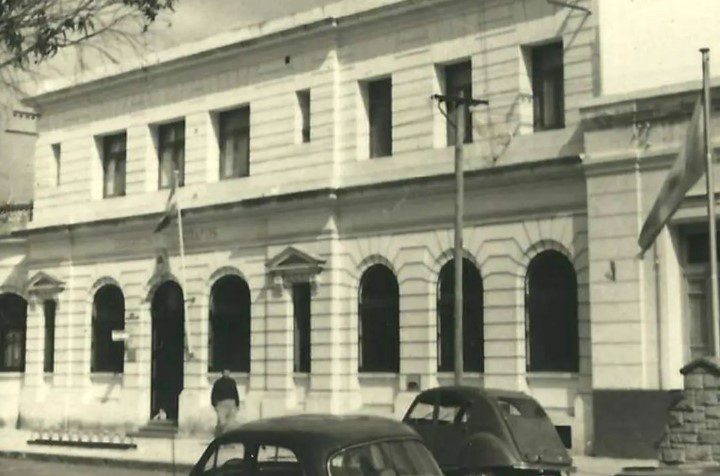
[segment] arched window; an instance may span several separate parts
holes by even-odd
[[[125,305],[123,293],[117,285],[105,284],[96,291],[93,302],[92,315],[92,351],[91,372],[114,372],[119,373],[123,372],[124,360],[124,343],[120,341],[113,341],[111,333],[115,330],[124,330]]]
[[[361,277],[359,295],[359,371],[364,372],[399,372],[399,287],[395,276],[389,268],[381,264],[376,264],[367,269]]]
[[[577,372],[579,364],[577,281],[573,264],[561,253],[554,250],[546,250],[536,255],[529,264],[526,279],[526,326],[527,370],[532,371],[554,371]]]
[[[463,367],[463,371],[484,372],[484,340],[483,287],[482,278],[478,269],[469,259],[463,258],[463,265]],[[439,275],[437,295],[437,310],[438,314],[437,331],[438,371],[453,371],[455,363],[454,312],[455,273],[454,260],[450,259],[442,268]]]
[[[214,371],[229,370],[241,372],[250,372],[251,318],[251,312],[250,289],[245,280],[235,275],[227,275],[216,281],[212,287],[210,301],[209,370]]]
[[[0,371],[25,371],[25,365],[26,317],[27,309],[27,303],[23,298],[15,294],[9,293],[0,295]]]

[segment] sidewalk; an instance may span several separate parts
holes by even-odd
[[[37,444],[28,444],[27,440],[32,436],[30,431],[2,429],[0,433],[0,456],[32,459],[102,464],[117,466],[144,468],[156,468],[171,469],[173,465],[173,459],[177,469],[189,470],[197,461],[210,441],[210,437],[200,438],[185,438],[179,437],[175,440],[152,438],[133,438],[137,448],[129,449],[99,449],[65,446],[60,446]]]
[[[178,438],[174,440],[150,438],[134,438],[137,448],[124,450],[112,449],[95,449],[76,447],[41,445],[28,445],[27,440],[32,436],[30,431],[2,429],[0,433],[0,456],[44,460],[88,463],[136,468],[154,468],[171,469],[174,461],[176,469],[186,472],[194,465],[210,441],[210,437],[200,438]],[[657,466],[656,460],[636,460],[590,457],[586,456],[573,456],[574,463],[577,468],[576,476],[612,476],[627,466]]]

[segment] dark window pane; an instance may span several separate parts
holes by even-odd
[[[484,332],[483,285],[481,276],[476,266],[469,259],[463,259],[463,355],[464,371],[484,372]],[[452,371],[455,365],[454,308],[455,277],[454,260],[451,260],[442,267],[439,277],[437,306],[438,316],[437,342],[438,350],[438,371]]]
[[[392,271],[382,264],[377,264],[370,267],[363,275],[360,282],[359,311],[359,361],[360,371],[375,372],[399,372],[399,290],[397,281]]]
[[[233,371],[250,372],[251,318],[250,288],[240,276],[228,275],[218,280],[212,287],[210,300],[209,371],[220,371],[225,369]]]
[[[104,193],[104,197],[120,196],[125,195],[126,152],[126,133],[103,137],[103,170],[104,178],[103,183]]]
[[[125,310],[123,293],[116,285],[103,285],[95,294],[93,305],[92,327],[93,327],[91,372],[112,372],[119,373],[123,372],[124,362],[124,342],[112,340],[112,330],[124,330],[124,318]]]
[[[219,117],[219,125],[220,175],[221,179],[230,178],[249,176],[249,155],[250,151],[249,147],[250,137],[250,108],[247,106],[242,108],[221,113]]]
[[[445,91],[448,96],[458,97],[462,95],[465,98],[472,98],[471,62],[467,61],[445,67]],[[447,145],[455,145],[456,141],[455,120],[457,108],[457,104],[451,101],[447,103],[447,113],[448,117],[452,122],[446,120]],[[472,124],[470,111],[468,105],[463,105],[465,120],[464,143],[472,143]]]
[[[305,143],[310,142],[310,130],[311,126],[310,105],[310,90],[305,90],[301,91],[298,91],[297,96],[301,119],[301,134],[302,142]]]
[[[179,122],[158,126],[158,147],[159,169],[159,186],[161,189],[166,188],[170,188],[173,182],[175,171],[178,171],[178,187],[184,186],[184,180],[185,122],[181,121]]]
[[[0,371],[24,371],[25,367],[25,343],[26,337],[27,303],[22,297],[9,293],[0,295]]]
[[[56,301],[52,300],[47,300],[43,302],[44,318],[44,372],[54,372],[54,350],[56,311]]]
[[[563,44],[559,42],[532,48],[531,52],[532,68],[532,81],[534,112],[534,130],[543,130],[560,128],[564,127],[564,81],[563,58]]]
[[[378,157],[392,155],[392,85],[390,77],[382,80],[373,81],[368,83],[369,126],[370,138],[370,157]]]
[[[562,253],[552,250],[547,250],[536,255],[529,264],[526,279],[526,288],[527,368],[531,371],[554,371],[577,372],[579,365],[578,318],[577,283],[575,271],[572,264]]]
[[[310,372],[311,360],[311,338],[310,334],[311,328],[311,289],[309,283],[295,283],[293,287],[294,340],[294,372]]]

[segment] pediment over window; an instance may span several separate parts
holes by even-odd
[[[272,277],[280,277],[286,281],[292,281],[311,280],[317,274],[322,271],[325,261],[321,259],[314,257],[294,247],[290,246],[266,262],[266,267],[268,274]]]
[[[45,296],[58,294],[64,289],[65,283],[51,275],[42,271],[39,271],[29,280],[26,287],[28,294],[35,295],[41,295]]]

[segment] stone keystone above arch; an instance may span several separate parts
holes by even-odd
[[[278,277],[287,283],[306,281],[312,280],[315,275],[319,274],[322,270],[326,261],[322,259],[315,257],[292,246],[289,246],[266,262],[266,269],[269,277],[274,278]]]

